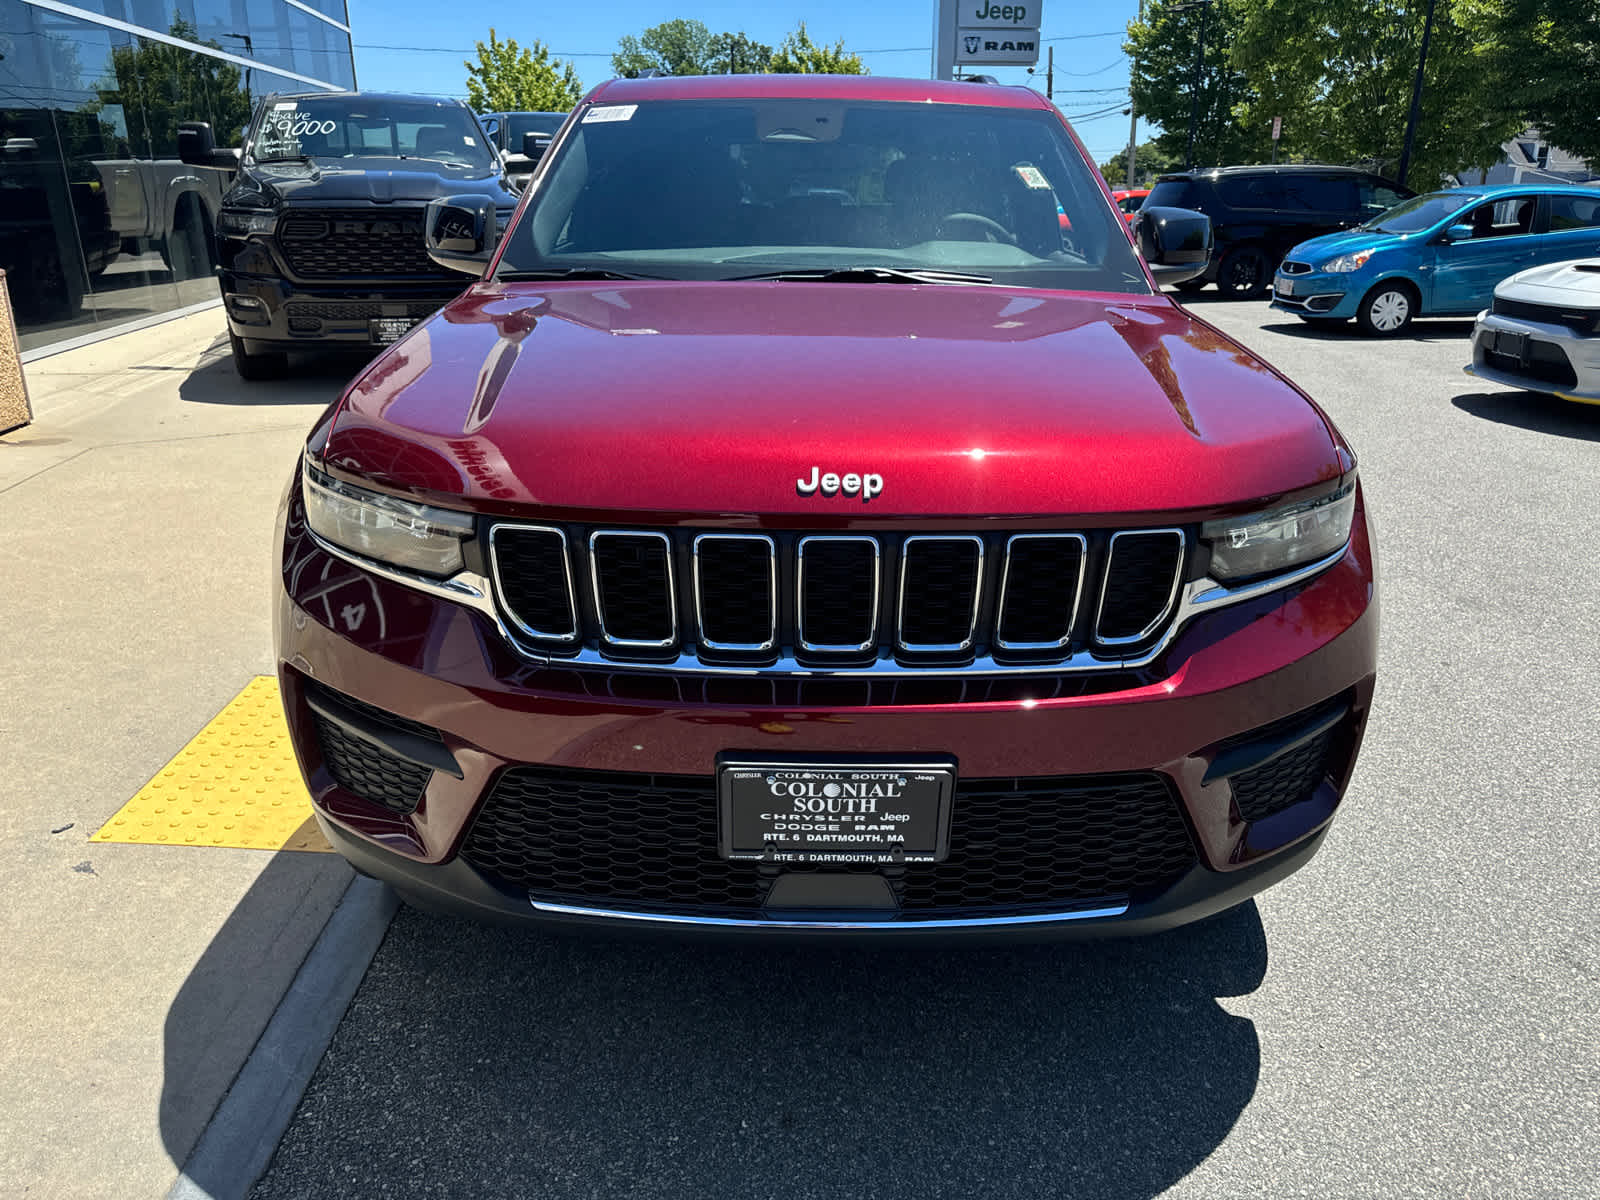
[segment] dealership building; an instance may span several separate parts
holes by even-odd
[[[238,145],[256,98],[273,92],[348,89],[356,86],[346,0],[0,0],[0,258],[22,347],[32,351],[217,301],[210,238],[226,175],[186,167],[178,160],[177,127],[184,120],[210,121],[219,145]]]

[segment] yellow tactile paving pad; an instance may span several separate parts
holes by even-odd
[[[309,798],[295,762],[274,676],[260,676],[253,680],[92,837],[90,841],[276,850],[332,851],[312,817]]]

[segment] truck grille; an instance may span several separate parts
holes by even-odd
[[[384,277],[461,278],[458,274],[436,264],[427,256],[423,233],[423,209],[416,206],[384,209],[318,209],[287,213],[278,221],[277,238],[280,251],[294,275],[304,279],[338,279]]]
[[[785,534],[602,529],[497,523],[490,530],[491,566],[498,602],[518,637],[544,653],[598,650],[609,661],[659,664],[696,656],[705,666],[772,666],[784,658],[805,666],[857,670],[891,660],[912,668],[969,664],[983,656],[1002,664],[1061,663],[1087,650],[1114,667],[1155,645],[1171,624],[1181,590],[1189,540],[1179,529],[990,535],[964,533],[882,536],[863,534]]]
[[[712,778],[515,767],[502,773],[469,832],[462,858],[504,886],[525,889],[537,899],[590,906],[751,915],[762,907],[773,876],[752,863],[723,861],[717,854],[717,796]],[[911,866],[887,874],[906,915],[931,916],[1069,908],[1167,887],[1196,863],[1195,851],[1168,781],[1155,773],[1133,773],[1113,776],[965,780],[958,783],[952,810],[950,857],[943,863]]]

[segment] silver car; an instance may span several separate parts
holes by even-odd
[[[1531,391],[1553,394],[1565,399],[1600,405],[1600,257],[1536,267],[1510,276],[1496,286],[1491,307],[1478,315],[1472,338],[1472,360],[1465,372],[1482,379]]]

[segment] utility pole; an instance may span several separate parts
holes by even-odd
[[[1197,130],[1199,93],[1200,89],[1207,19],[1213,0],[1194,0],[1191,4],[1182,5],[1178,12],[1199,6],[1201,13],[1191,91],[1191,115],[1185,164],[1186,170],[1192,170],[1194,166],[1194,148]]]
[[[1135,178],[1137,113],[1136,101],[1133,100],[1133,75],[1137,65],[1130,61],[1130,132],[1127,155],[1127,164],[1125,184],[1129,189],[1136,186]],[[1144,17],[1144,0],[1140,0],[1138,20],[1142,25]]]
[[[1414,81],[1403,150],[1397,173],[1397,182],[1405,185],[1417,126],[1419,121],[1421,99],[1424,83],[1424,72],[1434,15],[1435,0],[1429,0],[1422,39],[1418,65]]]
[[[1053,100],[1053,67],[1054,45],[1047,46],[1047,62],[1046,91],[1047,99]]]

